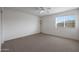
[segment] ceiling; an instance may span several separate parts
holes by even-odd
[[[40,9],[39,8],[41,7],[9,7],[7,8],[13,9],[24,12],[32,14],[39,16],[43,16],[52,14],[62,12],[69,10],[76,9],[78,7],[43,7],[46,8],[50,8],[49,11],[50,12],[46,12],[42,14],[40,14]]]

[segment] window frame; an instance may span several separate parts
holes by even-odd
[[[76,16],[74,15],[59,15],[61,16],[56,16],[55,19],[55,27],[58,28],[75,28],[76,26]],[[74,16],[75,18],[74,22],[75,20],[75,26],[73,27],[67,27],[65,21],[66,23],[66,17],[69,16]],[[65,27],[60,26],[62,27],[56,26],[58,25],[57,21],[57,17],[64,17],[64,25],[63,26]]]

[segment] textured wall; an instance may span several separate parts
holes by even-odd
[[[42,22],[41,27],[42,25],[41,30],[42,34],[43,33],[55,35],[64,37],[69,38],[75,39],[79,40],[79,34],[78,36],[79,30],[79,16],[78,18],[79,14],[79,11],[77,10],[69,10],[71,11],[67,11],[55,14],[47,16],[41,17]],[[72,28],[56,28],[55,24],[56,20],[56,18],[55,20],[56,16],[62,16],[63,15],[72,15],[76,16],[76,27],[71,29]]]
[[[8,10],[8,8],[4,8],[4,14],[3,12],[4,16],[3,19],[4,17],[3,22],[3,30],[4,34],[3,32],[4,36],[3,34],[4,38],[4,42],[6,40],[8,40],[20,37],[25,36],[27,36],[33,34],[41,32],[40,31],[40,21],[38,16],[33,15],[26,13],[15,10],[9,8]]]

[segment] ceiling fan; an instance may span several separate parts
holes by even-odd
[[[49,13],[51,9],[50,7],[38,7],[40,15],[41,14]]]

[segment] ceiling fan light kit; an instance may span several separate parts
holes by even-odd
[[[49,13],[49,10],[52,8],[43,7],[39,7],[40,11],[40,14]]]

